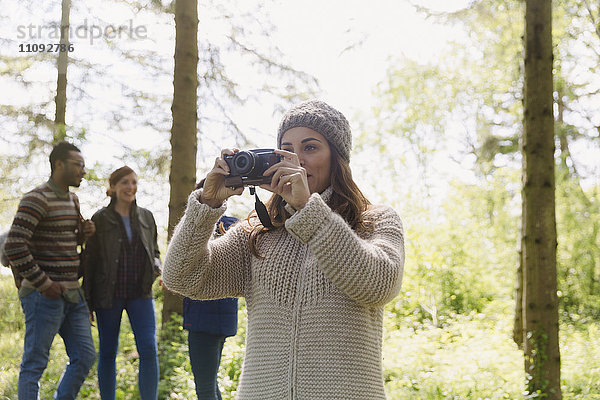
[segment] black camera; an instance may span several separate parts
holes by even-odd
[[[264,176],[264,171],[281,160],[281,156],[275,153],[273,149],[255,149],[251,150],[238,152],[232,155],[225,155],[224,159],[228,165],[231,173],[225,179],[225,187],[255,186],[271,182],[271,176]]]

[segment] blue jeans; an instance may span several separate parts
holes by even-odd
[[[221,400],[222,398],[218,387],[217,378],[222,352],[226,336],[214,335],[202,332],[196,332],[190,331],[188,335],[189,357],[195,383],[197,396],[199,400]]]
[[[54,395],[54,399],[75,399],[90,369],[94,364],[96,353],[91,333],[87,303],[80,295],[78,304],[67,302],[64,298],[52,299],[46,297],[36,290],[20,299],[25,318],[25,326],[24,351],[21,364],[18,385],[18,398],[22,400],[39,399],[39,381],[48,363],[51,345],[57,333],[62,337],[69,360]]]
[[[121,319],[123,310],[126,310],[133,331],[139,358],[138,385],[141,400],[156,400],[158,396],[159,368],[156,335],[156,322],[154,308],[154,298],[137,298],[128,300],[120,299],[114,299],[112,309],[95,309],[97,320],[99,339],[98,380],[101,398],[105,400],[114,400],[116,395],[116,359],[118,348]]]

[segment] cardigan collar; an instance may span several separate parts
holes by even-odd
[[[327,203],[330,201],[333,195],[333,190],[332,186],[328,186],[324,191],[319,194],[323,200]]]

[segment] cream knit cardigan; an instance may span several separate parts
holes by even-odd
[[[399,217],[390,207],[373,207],[367,212],[375,224],[373,232],[357,235],[339,215],[331,210],[324,200],[330,197],[331,188],[320,194],[313,194],[304,208],[291,216],[282,228],[265,233],[258,241],[259,252],[266,257],[261,259],[251,255],[248,244],[249,228],[246,221],[236,224],[222,237],[213,236],[214,226],[227,207],[214,209],[197,201],[198,191],[190,195],[186,212],[176,229],[167,250],[163,273],[164,284],[171,290],[193,298],[202,299],[242,296],[246,298],[248,317],[246,352],[237,395],[238,400],[333,399],[385,399],[381,360],[383,307],[399,293],[403,274],[404,254],[403,226]]]

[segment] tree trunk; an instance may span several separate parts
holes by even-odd
[[[552,19],[551,0],[526,0],[525,21],[525,57],[523,171],[523,216],[521,246],[523,254],[523,301],[525,369],[527,380],[527,390],[530,394],[537,393],[550,399],[562,399],[560,384],[560,356],[558,338],[558,312],[556,250],[557,245],[555,207],[553,90]]]
[[[524,326],[523,313],[523,254],[521,249],[519,249],[519,263],[517,267],[515,290],[515,311],[513,325],[513,339],[519,349],[523,350],[523,330]]]
[[[196,178],[197,132],[197,87],[198,41],[197,43],[198,24],[197,0],[177,0],[175,4],[175,24],[176,32],[174,82],[174,91],[172,107],[173,124],[171,131],[171,145],[172,153],[170,173],[169,178],[170,188],[168,239],[171,238],[174,228],[181,217],[185,209],[189,193],[194,189]],[[163,310],[163,325],[169,321],[174,313],[179,314],[183,313],[182,297],[163,288],[164,295]]]
[[[66,105],[67,95],[66,97],[67,77],[68,56],[69,42],[69,21],[71,4],[71,0],[62,0],[62,7],[60,45],[60,50],[58,54],[57,71],[58,69],[57,88],[57,93],[55,99],[56,110],[55,113],[55,125],[53,137],[54,144],[66,139],[66,126],[65,121]]]

